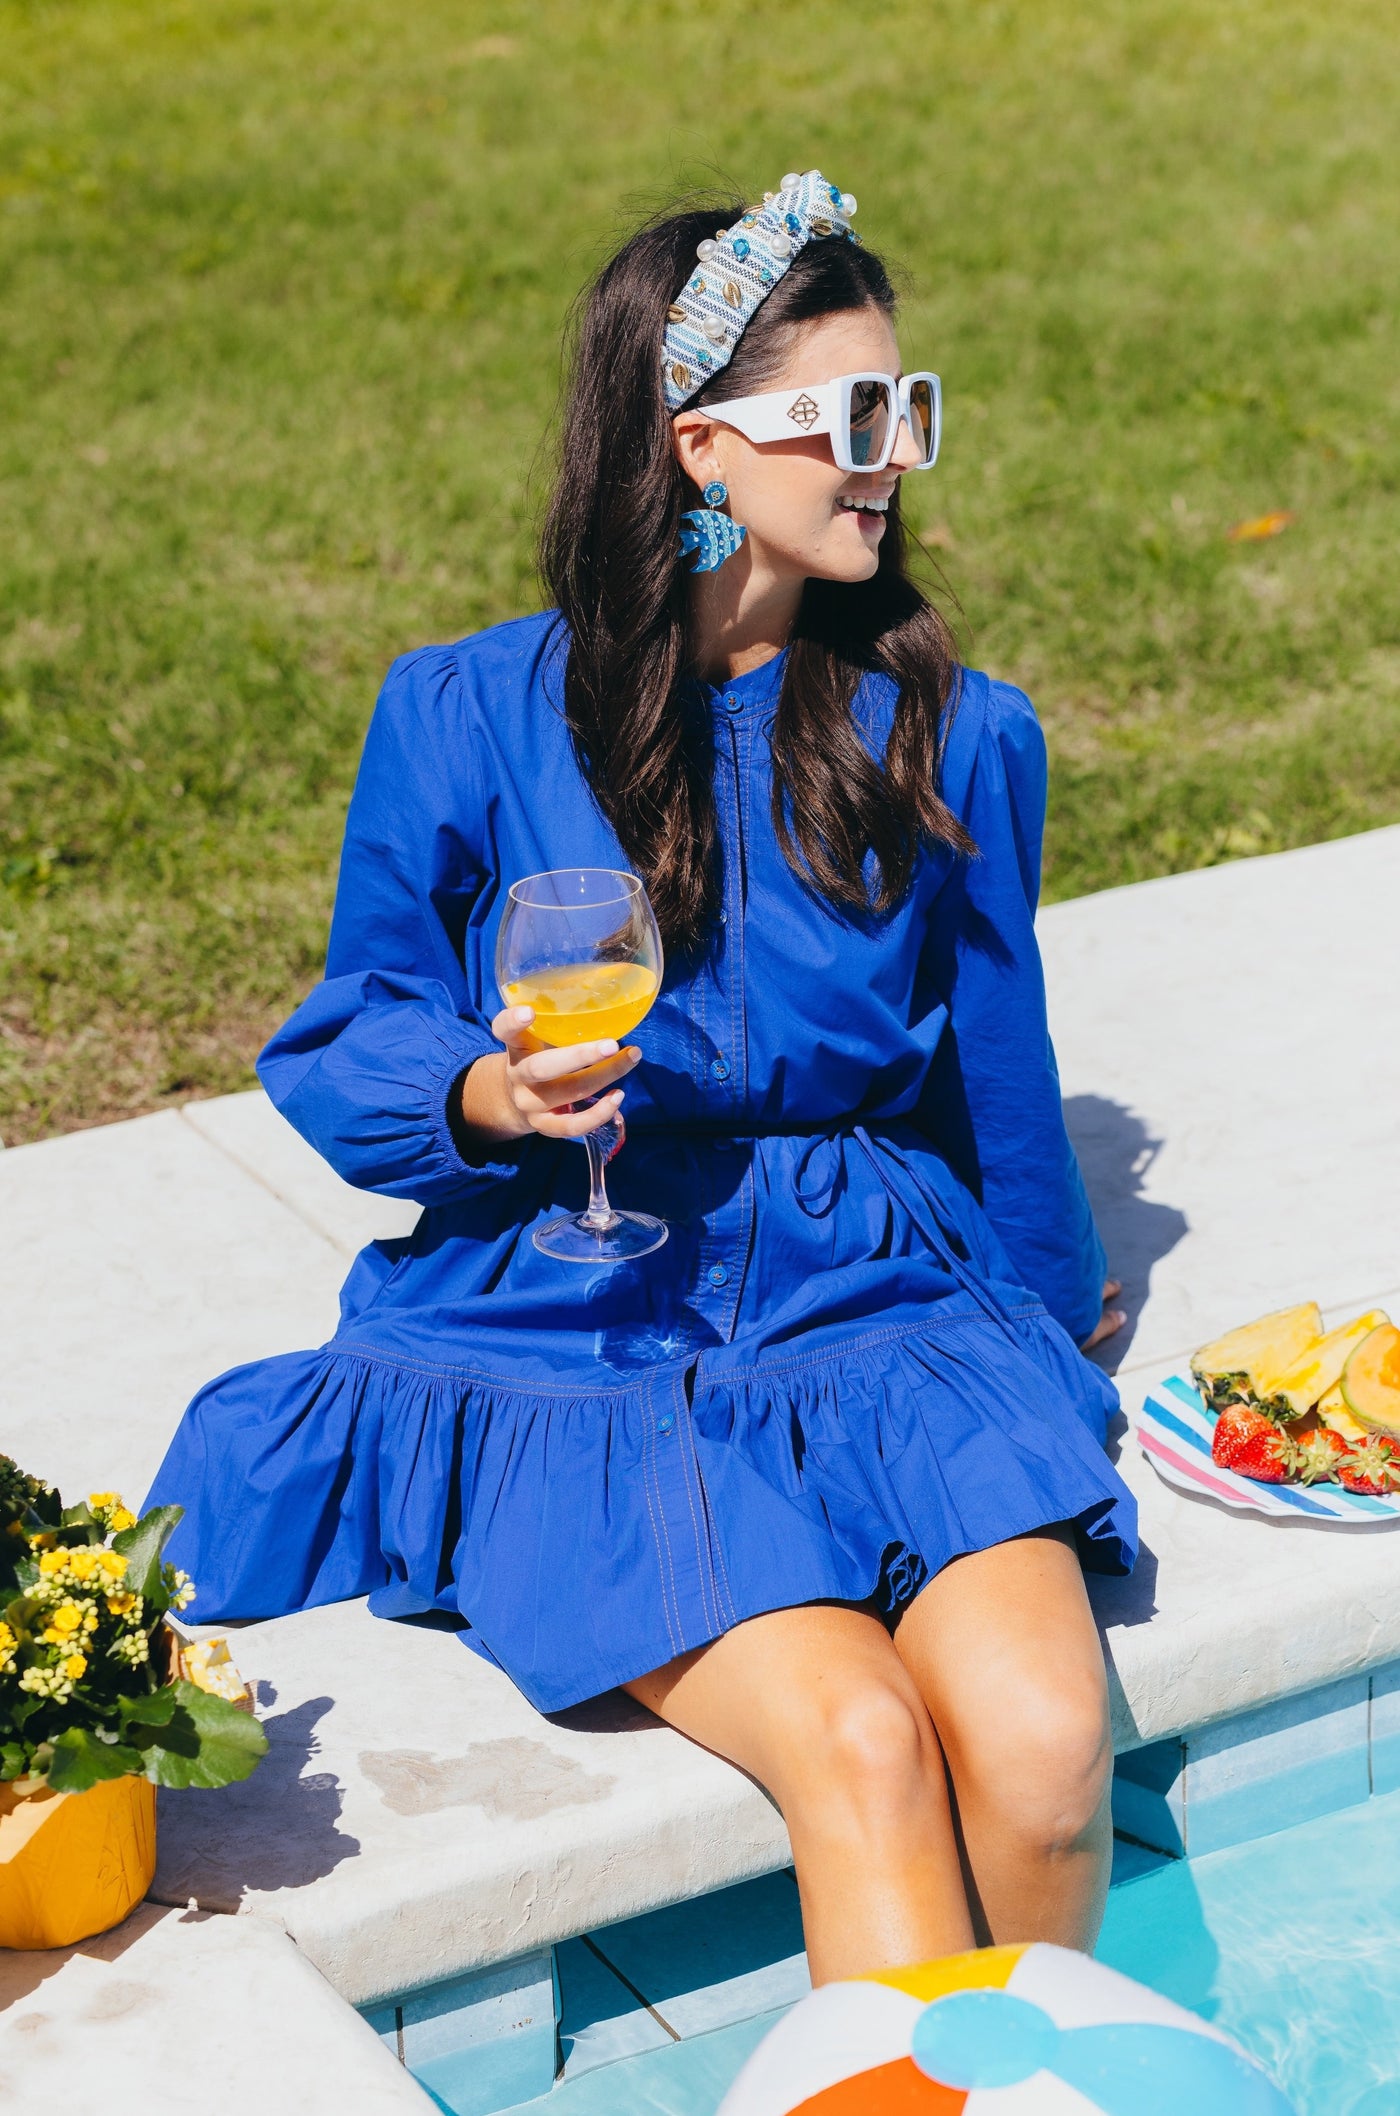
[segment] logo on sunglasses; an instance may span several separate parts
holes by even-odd
[[[819,416],[819,407],[809,394],[803,393],[788,409],[787,416],[805,430],[810,428]]]

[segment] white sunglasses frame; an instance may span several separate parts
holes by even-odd
[[[941,441],[942,407],[940,376],[930,371],[917,371],[900,378],[879,371],[858,371],[831,379],[826,384],[765,392],[694,407],[707,417],[731,426],[757,445],[821,433],[829,436],[836,467],[849,473],[877,472],[887,467],[894,452],[901,423],[916,437],[909,407],[912,388],[921,382],[931,385],[933,417],[932,447],[928,459],[908,467],[920,471],[935,467]],[[890,420],[886,443],[878,461],[854,462],[850,449],[850,403],[855,386],[870,382],[886,384],[898,413]]]

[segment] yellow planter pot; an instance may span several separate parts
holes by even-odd
[[[83,1793],[42,1792],[21,1798],[10,1785],[0,1783],[0,1947],[40,1950],[72,1944],[116,1926],[145,1896],[154,1875],[156,1852],[155,1787],[143,1778],[129,1777],[103,1782]]]

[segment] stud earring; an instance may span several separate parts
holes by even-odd
[[[703,574],[716,570],[739,549],[747,534],[746,527],[733,521],[730,516],[718,511],[728,499],[727,487],[720,480],[713,480],[702,489],[705,508],[683,512],[679,544],[681,554],[695,553],[690,571]]]

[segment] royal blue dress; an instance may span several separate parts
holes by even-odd
[[[477,1164],[464,1159],[448,1113],[465,1068],[495,1045],[493,947],[508,884],[549,867],[627,865],[581,776],[559,706],[563,627],[533,616],[396,662],[379,697],[350,810],[325,977],[262,1054],[258,1071],[275,1105],[349,1183],[423,1205],[414,1234],[369,1245],[352,1267],[329,1344],[238,1368],[207,1385],[186,1412],[149,1497],[187,1509],[170,1551],[198,1582],[200,1618],[262,1618],[364,1593],[385,1617],[445,1610],[542,1711],[558,1710],[652,1669],[760,1612],[819,1599],[868,1600],[893,1617],[949,1559],[1053,1522],[1072,1521],[1087,1569],[1124,1572],[1135,1557],[1135,1507],[1103,1451],[1114,1388],[1075,1348],[1098,1319],[1105,1263],[1063,1120],[1033,926],[1046,786],[1043,737],[1022,693],[966,672],[946,749],[942,793],[978,843],[976,859],[925,852],[906,900],[890,916],[848,917],[805,888],[783,858],[771,821],[768,737],[782,660],[703,695],[712,724],[725,909],[706,960],[668,966],[661,997],[634,1036],[645,1057],[626,1085],[627,1142],[608,1170],[613,1201],[666,1217],[667,1246],[628,1265],[589,1271],[539,1254],[531,1230],[587,1198],[582,1148],[533,1136]],[[878,751],[893,707],[892,685],[869,677],[856,702],[865,737]]]

